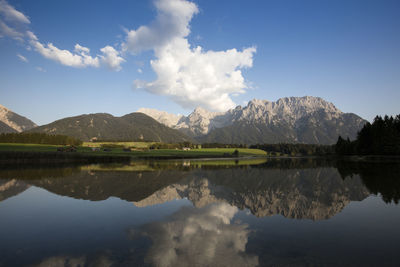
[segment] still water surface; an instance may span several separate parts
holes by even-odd
[[[364,162],[287,159],[283,160],[230,161],[188,161],[136,162],[129,165],[98,165],[65,167],[25,166],[3,166],[0,170],[0,266],[400,266],[400,220],[400,162]]]

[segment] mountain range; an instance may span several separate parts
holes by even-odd
[[[138,111],[146,114],[167,126],[181,131],[199,142],[214,143],[244,143],[248,144],[261,143],[277,143],[281,142],[292,143],[335,144],[339,135],[355,139],[357,133],[367,121],[352,113],[344,113],[338,109],[331,103],[317,97],[306,96],[304,97],[288,97],[279,99],[275,102],[254,99],[245,106],[238,106],[225,112],[211,112],[201,108],[197,108],[187,116],[179,116],[165,112],[152,109],[139,109]]]
[[[110,114],[105,113],[87,114],[61,119],[46,125],[40,126],[30,130],[27,132],[37,132],[51,134],[59,134],[71,136],[79,139],[83,141],[88,141],[93,139],[102,140],[137,141],[151,141],[171,143],[179,142],[192,141],[191,139],[179,131],[168,127],[158,122],[145,114],[136,112],[125,115],[121,117],[115,117]]]
[[[265,100],[250,100],[246,106],[238,106],[225,112],[211,112],[199,107],[187,116],[173,114],[155,109],[141,108],[136,112],[120,117],[105,113],[87,114],[61,119],[46,125],[37,127],[33,122],[5,108],[0,105],[0,132],[19,132],[26,131],[68,135],[86,141],[93,139],[112,140],[124,140],[128,141],[137,140],[173,143],[189,141],[203,143],[228,143],[245,144],[268,143],[298,143],[321,144],[332,144],[336,142],[339,135],[345,138],[355,139],[358,132],[367,121],[352,113],[344,113],[338,109],[333,104],[318,97],[304,96],[306,97],[285,97],[273,102]]]

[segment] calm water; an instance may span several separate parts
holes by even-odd
[[[364,162],[308,160],[294,160],[220,161],[189,161],[139,162],[128,165],[98,165],[67,167],[22,166],[1,166],[0,171],[0,266],[400,266],[400,220],[400,162]]]

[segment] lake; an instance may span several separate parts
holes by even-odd
[[[361,161],[314,159],[259,159],[255,160],[152,161],[134,162],[128,165],[51,166],[0,166],[0,266],[400,266],[400,220],[400,165],[398,160],[377,160]]]

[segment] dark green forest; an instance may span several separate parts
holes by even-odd
[[[385,115],[384,119],[380,116],[375,117],[373,123],[366,123],[362,129],[358,132],[356,140],[352,141],[348,139],[343,139],[340,135],[335,146],[335,152],[340,155],[400,155],[400,114],[395,117]]]
[[[279,144],[263,144],[251,145],[250,148],[261,149],[273,155],[283,155],[281,154],[292,156],[298,156],[325,155],[334,154],[334,150],[333,146],[327,145],[305,144],[297,144],[281,143]]]
[[[71,137],[63,135],[51,135],[43,133],[2,133],[0,136],[0,143],[12,143],[39,144],[62,145],[73,145],[77,146],[82,144],[81,140]]]

